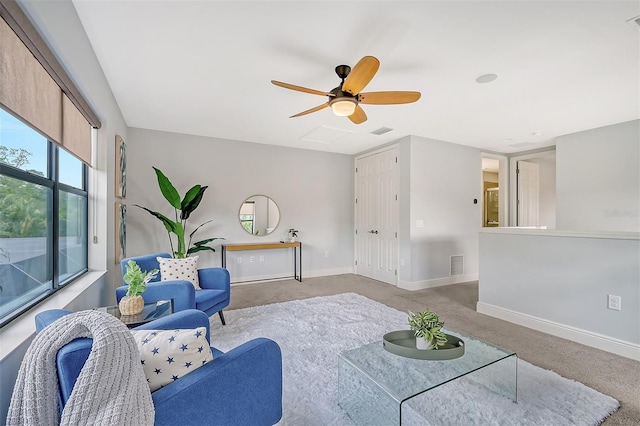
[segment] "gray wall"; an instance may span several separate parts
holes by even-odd
[[[556,138],[557,162],[557,228],[575,230],[628,231],[640,232],[640,120],[584,131]]]
[[[212,223],[200,229],[196,235],[200,240],[209,237],[223,237],[227,243],[250,242],[267,242],[283,240],[289,227],[299,229],[298,237],[303,243],[303,266],[305,277],[353,272],[353,219],[354,211],[353,160],[351,156],[237,141],[193,136],[140,129],[129,129],[128,152],[128,167],[127,254],[131,256],[162,251],[170,251],[167,235],[162,223],[134,205],[138,204],[172,217],[174,213],[160,193],[152,166],[159,168],[167,175],[182,196],[194,183],[209,186],[202,202],[190,219],[191,228],[213,218]],[[282,249],[257,252],[229,252],[227,265],[235,281],[287,274],[291,274],[291,252]],[[267,236],[251,236],[244,231],[238,220],[238,211],[245,198],[256,194],[268,195],[276,202],[280,210],[280,223],[274,232]],[[220,249],[216,253],[204,252],[200,254],[199,266],[217,266],[221,264]],[[236,256],[244,256],[242,264],[237,263]],[[250,264],[249,256],[256,256],[256,263]],[[259,262],[259,255],[265,255],[265,262]]]
[[[409,279],[413,284],[420,283],[427,284],[431,281],[450,277],[450,255],[464,255],[464,276],[470,276],[478,273],[478,232],[481,228],[482,216],[480,199],[482,183],[481,154],[478,149],[431,139],[412,136],[410,144],[410,208],[408,212],[408,227],[410,238],[410,257],[411,273]],[[418,221],[423,221],[423,227],[419,227]],[[477,204],[472,203],[474,199],[478,200]]]
[[[484,304],[499,308],[503,312],[553,323],[569,330],[573,328],[635,344],[637,348],[640,343],[640,242],[636,234],[621,238],[557,231],[504,229],[485,229],[480,234],[480,281],[478,310]],[[622,311],[607,310],[607,298],[610,294],[622,297]]]

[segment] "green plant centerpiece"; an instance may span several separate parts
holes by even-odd
[[[288,238],[290,242],[295,242],[297,237],[298,230],[294,228],[290,228],[288,231]]]
[[[188,220],[192,213],[199,205],[208,186],[202,186],[197,184],[188,190],[182,199],[174,186],[161,170],[153,167],[157,177],[158,185],[163,196],[174,209],[175,216],[175,220],[171,220],[166,216],[150,209],[136,204],[136,207],[142,208],[162,222],[166,229],[168,234],[172,254],[174,258],[183,258],[194,253],[207,250],[215,252],[214,248],[207,245],[209,243],[219,238],[210,238],[191,243],[196,232],[203,226],[212,220],[207,221],[197,226],[189,236],[188,242],[185,241],[185,234]],[[174,249],[172,234],[176,235],[177,243],[177,248]]]
[[[128,284],[127,293],[119,302],[119,308],[121,315],[135,315],[141,312],[144,307],[144,300],[142,295],[146,289],[147,285],[158,273],[158,269],[154,269],[148,272],[143,272],[137,263],[130,259],[126,265],[126,272],[123,277],[124,281]]]
[[[446,334],[442,330],[444,323],[440,321],[438,314],[431,311],[427,308],[425,311],[416,313],[409,311],[408,322],[411,329],[416,337],[416,347],[419,349],[437,349],[445,344],[447,340]]]

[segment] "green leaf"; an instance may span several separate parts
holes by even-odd
[[[197,208],[201,201],[203,197],[204,193],[208,186],[201,186],[195,196],[182,206],[181,215],[181,219],[184,220],[188,219],[191,213]],[[186,201],[186,195],[185,198]]]
[[[211,238],[199,241],[194,243],[195,246],[202,246],[208,243],[218,239],[222,239],[223,238],[213,237],[215,238]]]
[[[203,226],[208,223],[212,222],[214,220],[210,220],[203,223],[197,227],[196,228],[190,235],[189,237],[192,238],[195,233]]]
[[[135,206],[141,208],[145,210],[155,217],[159,219],[164,225],[168,232],[172,232],[176,234],[178,233],[178,230],[182,228],[181,224],[173,221],[160,213],[151,210],[145,207],[136,204]]]
[[[198,246],[194,246],[188,249],[187,255],[202,251],[210,251],[215,252],[215,249],[211,247],[202,245]]]
[[[183,211],[188,208],[189,205],[201,190],[201,185],[197,184],[188,190],[183,199],[181,202],[181,207],[179,208]]]
[[[180,197],[178,192],[166,176],[158,168],[152,167],[156,173],[159,187],[163,195],[168,202],[176,209],[180,209],[181,207]]]

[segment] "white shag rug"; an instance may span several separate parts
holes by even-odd
[[[227,326],[221,326],[216,319],[212,319],[211,338],[213,346],[225,352],[253,338],[266,337],[275,341],[281,346],[283,361],[283,412],[282,425],[353,425],[352,421],[338,405],[338,356],[340,352],[373,342],[380,341],[385,333],[396,330],[408,329],[406,313],[353,293],[335,295],[234,310],[225,312]],[[435,397],[441,399],[442,412],[431,412],[424,425],[598,425],[619,407],[618,401],[575,381],[564,378],[553,372],[542,369],[522,360],[518,360],[518,403],[478,386],[462,386],[455,381],[427,393],[432,403]]]

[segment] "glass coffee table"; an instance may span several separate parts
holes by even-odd
[[[101,307],[95,309],[99,311],[109,313],[122,321],[127,327],[132,328],[169,315],[173,313],[173,306],[172,299],[168,300],[162,300],[154,302],[145,303],[141,313],[134,315],[122,315],[117,305],[113,306]]]
[[[360,347],[342,352],[339,357],[339,404],[357,425],[403,425],[424,423],[423,413],[434,412],[426,407],[431,402],[428,393],[449,382],[453,386],[462,384],[461,380],[472,382],[474,386],[480,386],[510,399],[517,403],[517,355],[513,352],[502,349],[477,339],[445,329],[447,334],[459,337],[464,341],[465,349],[464,355],[456,359],[440,361],[415,359],[396,355],[384,349],[382,341],[367,344]],[[445,408],[450,411],[457,408],[449,406]]]

